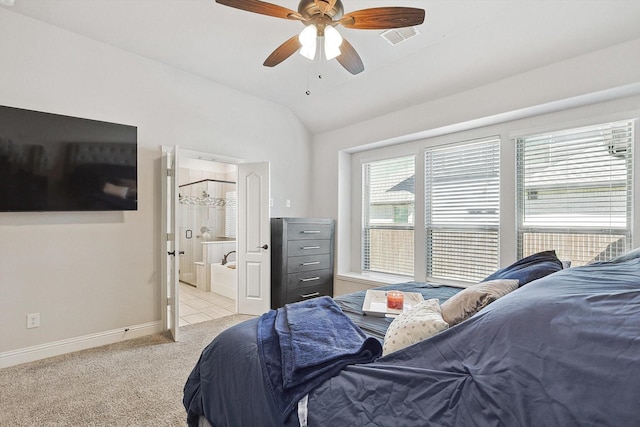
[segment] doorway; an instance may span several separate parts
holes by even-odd
[[[161,163],[162,201],[162,271],[161,276],[162,292],[161,297],[162,323],[175,341],[179,340],[180,305],[179,256],[184,253],[180,246],[180,236],[181,212],[179,202],[179,182],[190,184],[181,180],[181,172],[197,160],[201,166],[210,162],[237,165],[237,213],[236,222],[237,248],[235,252],[237,256],[235,280],[226,281],[235,284],[235,292],[231,292],[235,299],[235,313],[261,315],[270,309],[270,166],[268,162],[245,163],[238,159],[214,157],[211,154],[182,150],[177,146],[163,146]],[[234,265],[227,265],[233,250],[218,253],[219,265],[224,273],[228,274]],[[203,246],[202,263],[217,264],[215,255],[211,257],[203,252],[208,246]],[[204,268],[204,274],[213,274],[212,269]],[[196,287],[191,286],[196,289],[199,282],[196,264]],[[191,167],[201,171],[203,167]],[[210,288],[201,292],[210,292]],[[185,162],[185,168],[181,166]]]
[[[177,175],[178,187],[178,214],[179,222],[177,227],[180,251],[179,260],[179,326],[184,326],[230,315],[236,313],[237,276],[236,265],[237,197],[237,165],[224,162],[181,156]]]

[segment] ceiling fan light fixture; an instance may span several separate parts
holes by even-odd
[[[424,23],[425,11],[417,8],[397,6],[375,7],[353,11],[345,15],[342,0],[299,0],[298,11],[262,0],[214,0],[220,4],[253,13],[285,19],[298,21],[306,26],[298,35],[294,35],[279,46],[268,56],[263,65],[269,68],[278,65],[297,51],[310,60],[323,55],[317,50],[323,50],[327,60],[334,59],[353,76],[364,71],[364,64],[353,46],[337,32],[334,27],[340,25],[346,28],[358,30],[384,30],[418,26]],[[409,38],[398,33],[398,38]],[[13,2],[13,0],[0,0],[0,2],[7,1]]]
[[[324,46],[325,56],[328,61],[335,58],[341,54],[340,47],[342,43],[343,39],[339,32],[335,28],[331,26],[327,26],[324,31]]]
[[[301,31],[298,37],[299,41],[302,46],[300,50],[300,54],[305,57],[311,60],[315,58],[317,47],[317,29],[315,25],[308,25]]]

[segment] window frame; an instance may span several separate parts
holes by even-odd
[[[521,258],[530,254],[524,252],[524,247],[523,237],[525,233],[539,233],[555,235],[571,234],[575,236],[590,235],[610,236],[615,235],[626,237],[628,241],[629,249],[636,247],[636,234],[638,218],[637,202],[639,198],[634,195],[640,190],[638,186],[638,154],[636,150],[638,143],[638,119],[631,119],[618,116],[610,120],[597,120],[583,121],[548,127],[542,127],[510,134],[513,145],[516,147],[516,156],[514,160],[516,167],[514,176],[516,180],[516,215],[514,224],[516,228],[516,257]],[[599,227],[575,227],[567,226],[559,227],[525,226],[523,222],[525,214],[525,195],[519,189],[521,179],[520,174],[521,160],[519,151],[524,149],[519,146],[521,140],[547,134],[558,134],[603,126],[613,123],[622,123],[630,122],[632,137],[630,148],[631,152],[631,158],[624,161],[630,165],[630,170],[626,171],[625,185],[629,185],[629,197],[627,209],[625,214],[627,227],[623,229],[613,227],[606,229]],[[558,256],[562,257],[563,253],[559,251]],[[588,260],[582,260],[579,265]],[[558,249],[558,247],[548,249]]]
[[[501,149],[502,139],[500,135],[488,135],[470,140],[461,140],[454,143],[424,148],[423,161],[425,180],[425,188],[422,195],[425,206],[425,214],[423,218],[425,229],[424,243],[425,247],[425,277],[435,280],[449,280],[472,283],[483,279],[498,268],[500,256],[500,241],[501,223],[500,218],[502,194],[501,179],[502,153]],[[452,216],[447,217],[447,224],[430,222],[427,217],[432,211],[431,207],[427,207],[427,198],[433,197],[433,192],[426,188],[426,182],[431,180],[433,176],[427,173],[427,158],[433,161],[434,155],[438,157],[438,152],[449,151],[454,154],[464,152],[470,154],[467,147],[483,145],[490,151],[497,151],[498,157],[492,165],[497,167],[497,190],[498,203],[497,212],[498,217],[497,224],[477,224],[472,226],[464,225],[459,222],[451,223]],[[485,271],[472,273],[469,269],[463,269],[458,277],[444,277],[437,275],[437,256],[426,257],[434,249],[433,230],[442,231],[444,236],[448,233],[465,233],[472,231],[481,235],[495,233],[495,244],[496,250],[495,255],[495,264],[488,262],[479,269]],[[453,247],[462,240],[447,242]],[[473,248],[482,250],[479,244]],[[442,264],[439,269],[447,267]],[[492,190],[496,191],[495,187],[490,186]],[[483,248],[487,249],[492,245],[488,245]],[[453,188],[460,192],[460,188]],[[477,160],[472,162],[477,164]]]
[[[415,261],[415,233],[416,215],[415,210],[416,200],[415,193],[413,202],[414,208],[413,217],[413,225],[394,225],[390,226],[380,225],[372,225],[370,221],[370,209],[365,209],[372,204],[367,204],[367,197],[369,190],[365,189],[367,176],[366,166],[375,163],[405,159],[409,164],[411,159],[413,160],[414,176],[415,178],[415,170],[418,163],[417,155],[412,154],[404,155],[394,156],[373,160],[368,160],[360,162],[360,167],[362,178],[360,189],[360,193],[362,201],[361,216],[361,232],[360,251],[361,255],[360,270],[363,273],[377,275],[387,275],[407,278],[411,278],[415,277],[415,264],[413,261],[413,272],[410,274],[403,274],[400,272],[384,272],[367,268],[367,264],[371,265],[372,261],[366,255],[372,252],[365,247],[367,241],[371,242],[370,230],[401,230],[399,231],[413,230],[413,239],[414,243],[411,252]],[[394,204],[393,209],[395,218],[395,210],[396,206]]]
[[[348,146],[338,151],[338,201],[336,206],[338,223],[337,270],[338,290],[341,294],[348,290],[358,290],[366,287],[406,281],[406,277],[399,277],[363,274],[360,269],[361,245],[361,162],[396,156],[414,154],[421,160],[425,148],[479,138],[488,135],[501,135],[500,183],[501,191],[500,214],[500,267],[506,266],[517,260],[516,251],[515,146],[511,141],[516,137],[539,132],[553,131],[605,122],[625,120],[631,118],[634,122],[636,140],[633,146],[640,148],[640,108],[635,100],[640,98],[636,96],[629,99],[625,98],[616,99],[604,104],[598,103],[574,105],[561,109],[549,109],[541,114],[517,114],[493,121],[474,120],[440,128],[434,128],[394,139],[382,140],[378,142]],[[423,282],[430,281],[445,284],[458,284],[424,276],[424,227],[421,220],[415,222],[415,281]],[[632,226],[634,231],[632,247],[640,246],[640,187],[640,163],[640,155],[635,155],[633,161],[634,174],[633,181],[635,192],[633,199],[634,215]],[[423,194],[423,168],[416,167],[416,194]],[[421,197],[417,197],[415,205],[416,218],[424,217],[424,204]]]

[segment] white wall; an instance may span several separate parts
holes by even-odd
[[[419,105],[384,116],[322,134],[313,136],[312,153],[313,197],[311,209],[315,216],[337,218],[337,273],[345,274],[359,269],[359,252],[360,214],[358,202],[361,196],[358,188],[352,188],[352,154],[368,149],[385,147],[388,152],[417,153],[423,147],[446,140],[454,142],[503,132],[508,141],[508,132],[534,127],[555,126],[603,117],[631,118],[640,115],[640,38],[632,41],[537,69],[442,99],[428,100]],[[365,282],[340,276],[336,282],[336,294],[360,288]],[[513,243],[514,236],[512,230],[505,230],[504,248]],[[500,257],[503,263],[513,258],[515,251],[504,250]]]
[[[157,322],[161,319],[160,303],[160,157],[162,145],[179,145],[183,148],[253,161],[271,161],[271,184],[273,201],[272,216],[303,216],[307,214],[309,187],[309,135],[296,117],[287,109],[149,60],[0,9],[0,104],[17,107],[138,126],[139,207],[137,212],[94,213],[0,213],[0,367],[3,354],[120,329]],[[26,329],[27,313],[41,313],[41,328]],[[291,208],[285,208],[285,199],[291,199]]]

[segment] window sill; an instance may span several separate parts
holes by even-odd
[[[363,273],[349,272],[347,273],[340,273],[336,275],[336,279],[343,281],[352,283],[371,288],[386,285],[416,281],[411,277],[380,273]],[[465,288],[473,283],[449,280],[428,278],[425,282],[436,283],[442,285]]]
[[[351,282],[371,287],[381,286],[391,284],[402,283],[415,280],[412,277],[402,276],[380,273],[361,273],[349,272],[347,273],[340,273],[336,275],[336,278],[343,281]]]

